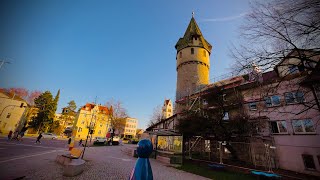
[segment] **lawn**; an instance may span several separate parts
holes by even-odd
[[[209,167],[205,167],[196,165],[189,162],[186,163],[180,167],[176,168],[178,169],[195,174],[212,179],[219,180],[254,180],[255,178],[249,175],[234,172],[222,171],[216,171],[212,169],[209,169]]]

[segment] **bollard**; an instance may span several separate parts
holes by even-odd
[[[153,150],[152,144],[150,140],[144,139],[138,142],[137,152],[138,158],[136,162],[135,166],[132,171],[130,175],[129,180],[153,180],[153,175],[151,167],[149,160],[149,157]]]

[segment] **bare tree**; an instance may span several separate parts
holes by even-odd
[[[245,23],[241,27],[242,31],[241,36],[244,40],[241,46],[234,49],[232,53],[237,61],[236,66],[239,71],[245,70],[251,67],[252,62],[257,62],[264,71],[274,67],[276,65],[282,60],[287,57],[290,52],[296,50],[298,54],[293,57],[301,59],[301,63],[317,63],[311,58],[320,54],[318,53],[304,54],[298,50],[320,51],[320,2],[317,0],[283,0],[277,1],[275,0],[268,3],[264,3],[256,2],[251,5],[251,12],[247,15]]]
[[[263,127],[263,123],[251,119],[246,113],[243,108],[243,98],[240,92],[234,88],[225,90],[223,86],[216,86],[205,91],[203,95],[196,95],[192,98],[195,102],[188,109],[184,111],[183,117],[179,119],[179,123],[177,123],[176,127],[188,140],[194,136],[200,136],[208,139],[212,139],[218,141],[225,141],[230,142],[239,141],[243,142],[257,133],[256,129],[259,127]],[[237,150],[231,145],[226,143],[226,146],[231,153],[234,159],[238,159]],[[201,99],[206,99],[207,103],[203,104]]]
[[[107,101],[105,105],[110,108],[110,114],[109,118],[111,125],[114,130],[118,130],[119,134],[122,134],[124,131],[125,126],[127,118],[128,118],[127,110],[125,109],[120,101],[111,99],[112,100]]]
[[[150,118],[150,120],[148,124],[148,128],[149,127],[159,122],[163,119],[163,115],[162,111],[163,113],[162,107],[161,105],[157,105],[153,110],[153,112]]]
[[[273,70],[275,67],[286,66],[291,67],[295,66],[300,71],[310,72],[308,73],[319,71],[320,43],[320,1],[316,0],[274,0],[270,2],[256,2],[251,5],[251,10],[248,14],[245,21],[241,27],[241,34],[242,40],[241,45],[232,49],[232,55],[236,61],[233,68],[240,73],[248,73],[251,69],[253,63],[257,64],[262,72]],[[290,71],[294,69],[287,68],[284,76],[277,78],[274,84],[270,88],[272,89],[264,92],[274,91],[282,82],[301,84],[310,76],[305,72],[298,81],[291,81],[286,77],[293,75]],[[316,101],[303,103],[306,108],[302,110],[303,112],[309,109],[319,108]],[[308,91],[312,92],[314,88],[312,82],[309,86]],[[295,59],[295,61],[289,61],[282,63],[287,59]]]
[[[35,91],[30,92],[26,100],[27,100],[28,103],[33,106],[34,104],[34,99],[35,99],[40,96],[41,93],[42,95],[42,92],[40,91],[35,90]]]

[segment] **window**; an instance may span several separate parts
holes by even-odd
[[[272,133],[278,134],[279,133],[287,133],[287,128],[286,121],[272,121],[271,123],[270,121],[271,129]]]
[[[194,48],[191,48],[191,54],[194,54]]]
[[[223,120],[229,120],[229,113],[226,111],[225,110]]]
[[[6,117],[6,118],[10,118],[11,117],[11,113],[8,113]]]
[[[168,112],[171,112],[171,109],[168,109]]]
[[[275,95],[273,96],[263,98],[265,99],[265,103],[267,107],[277,106],[280,105],[280,96]]]
[[[99,130],[98,132],[99,136],[101,134],[101,130]]]
[[[206,57],[206,52],[207,51],[203,50],[203,56]]]
[[[82,128],[80,126],[78,129],[78,132],[82,132]]]
[[[204,99],[203,98],[202,103],[204,106],[208,105],[208,103],[206,99]]]
[[[314,160],[312,155],[302,154],[302,158],[306,169],[310,169],[314,170],[316,169],[315,166]]]
[[[210,140],[205,140],[205,152],[210,152],[211,151],[210,148]]]
[[[182,58],[182,52],[180,52],[179,55],[180,58]]]
[[[3,128],[5,128],[7,123],[3,123],[2,129]]]
[[[294,65],[290,65],[289,68],[289,74],[294,74],[299,72],[298,66]]]
[[[285,93],[285,98],[286,104],[300,103],[304,102],[304,93],[300,91],[296,91],[294,92],[289,92]]]
[[[315,131],[313,124],[313,121],[310,119],[306,119],[302,120],[293,120],[292,123],[293,129],[295,133],[314,133]]]
[[[82,120],[81,124],[84,124],[85,122],[86,121]]]
[[[249,104],[249,109],[252,110],[257,110],[257,103],[256,102],[252,102],[250,103]]]
[[[100,124],[100,128],[101,127],[104,125]]]

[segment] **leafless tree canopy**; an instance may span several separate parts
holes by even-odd
[[[163,119],[162,111],[162,107],[163,106],[159,105],[157,106],[153,109],[153,113],[150,118],[150,120],[148,124],[149,127],[159,122]]]
[[[245,22],[241,28],[241,36],[244,40],[239,47],[233,47],[232,54],[237,61],[235,66],[237,71],[241,72],[251,67],[252,62],[256,63],[265,71],[270,69],[277,64],[293,50],[306,49],[316,51],[320,51],[320,1],[316,0],[274,0],[268,3],[262,2],[256,2],[251,4],[251,10],[248,14]],[[311,57],[305,59],[308,61],[312,61]]]
[[[111,112],[110,117],[109,116],[111,122],[111,126],[115,129],[121,132],[124,131],[125,124],[128,117],[127,111],[123,106],[121,102],[116,100],[110,99],[105,105],[110,108],[111,108]]]

